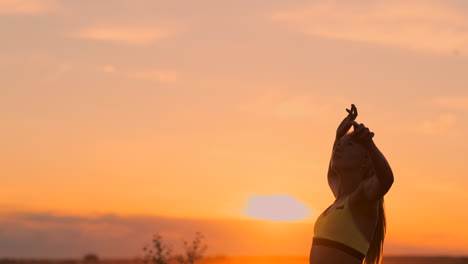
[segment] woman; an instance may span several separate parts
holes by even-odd
[[[357,115],[357,108],[351,104],[351,110],[346,109],[348,115],[339,126],[337,130],[328,172],[328,182],[336,200],[318,218],[314,227],[314,236],[309,260],[311,264],[363,264],[375,264],[380,263],[386,226],[384,208],[384,196],[393,184],[393,173],[388,163],[373,141],[374,134],[362,124],[355,122]],[[350,127],[354,126],[354,132],[348,133]]]

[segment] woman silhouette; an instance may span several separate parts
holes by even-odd
[[[362,124],[358,124],[355,120],[358,114],[355,105],[351,105],[351,109],[346,109],[348,116],[342,121],[337,130],[328,172],[328,183],[336,199],[318,218],[314,227],[314,235],[309,260],[311,264],[363,264],[378,264],[381,260],[386,227],[384,207],[384,196],[393,184],[393,173],[388,163],[373,141],[374,134]],[[354,126],[354,132],[348,133],[350,127]]]

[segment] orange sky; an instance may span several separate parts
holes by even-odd
[[[460,224],[468,221],[464,208],[467,200],[468,170],[466,166],[468,118],[468,5],[462,1],[301,1],[258,0],[240,1],[99,1],[9,0],[0,2],[1,125],[2,133],[0,211],[20,220],[23,214],[48,217],[33,220],[38,226],[47,225],[47,219],[67,215],[81,219],[102,214],[115,214],[124,218],[140,215],[190,219],[253,220],[243,211],[253,195],[290,195],[312,212],[303,220],[282,224],[303,230],[299,239],[294,235],[280,237],[292,241],[292,248],[283,250],[287,254],[307,255],[314,219],[334,200],[326,181],[326,172],[335,130],[352,102],[357,105],[360,121],[375,132],[375,141],[390,162],[396,181],[386,197],[388,254],[468,254],[468,229]],[[20,247],[24,241],[20,234],[30,226],[16,219],[8,236],[21,242],[16,247],[0,246],[0,255],[39,255]],[[227,242],[211,252],[242,254],[282,252],[265,246],[257,251]],[[39,228],[46,236],[54,232]],[[82,254],[63,249],[66,254]],[[286,214],[277,207],[276,215]]]

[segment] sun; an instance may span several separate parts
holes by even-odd
[[[283,194],[278,194],[274,195],[253,195],[249,197],[246,207],[244,209],[244,213],[249,216],[255,218],[264,219],[274,221],[297,221],[302,219],[308,216],[311,212],[307,206],[302,203],[292,196]]]

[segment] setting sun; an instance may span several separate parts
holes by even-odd
[[[267,196],[257,195],[252,195],[249,199],[246,208],[244,209],[244,213],[249,216],[256,218],[269,220],[274,221],[295,221],[300,220],[306,217],[311,213],[308,207],[293,197],[289,195],[271,195]]]

